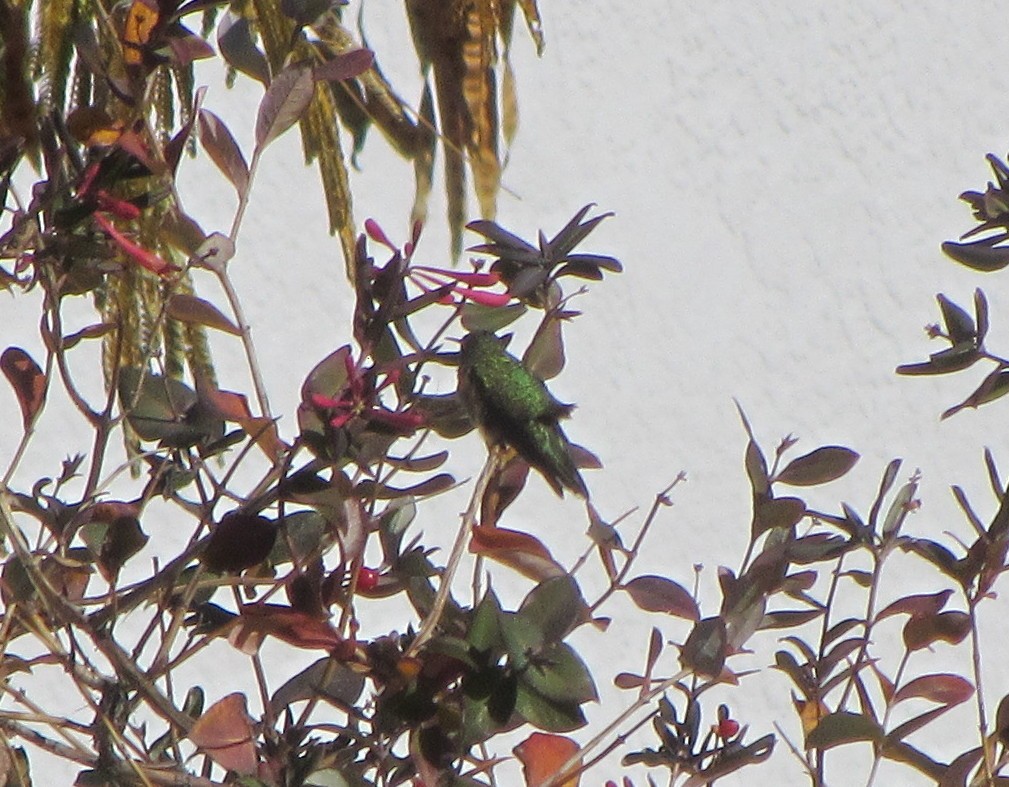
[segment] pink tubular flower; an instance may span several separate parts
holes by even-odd
[[[373,368],[360,369],[348,353],[345,359],[347,378],[342,391],[334,397],[313,392],[309,396],[310,403],[327,421],[336,430],[345,427],[353,420],[359,418],[370,428],[403,436],[412,435],[423,423],[423,418],[419,413],[391,410],[381,404],[379,395],[382,390],[396,383],[400,375],[400,369],[393,369],[384,373],[384,379],[376,385],[376,379],[380,373]]]
[[[476,270],[468,272],[447,270],[425,266],[411,266],[408,270],[407,276],[417,286],[426,292],[433,291],[451,284],[451,290],[440,302],[448,304],[456,304],[456,296],[463,301],[468,301],[491,307],[498,307],[506,304],[513,298],[507,293],[485,291],[479,288],[493,287],[500,282],[498,274]]]
[[[442,289],[449,289],[437,302],[454,306],[462,302],[470,302],[489,307],[502,307],[513,299],[507,292],[492,292],[487,290],[501,283],[498,273],[478,270],[458,271],[411,264],[406,267],[406,278],[425,293],[433,292]],[[422,227],[419,223],[414,225],[411,238],[401,250],[394,245],[380,225],[372,219],[367,219],[364,224],[366,233],[371,240],[386,247],[394,253],[394,260],[409,263],[420,237]],[[375,276],[379,275],[380,269],[375,269]]]
[[[158,275],[166,275],[178,269],[153,252],[144,248],[120,232],[107,217],[100,213],[95,213],[94,219],[128,257],[143,267]]]

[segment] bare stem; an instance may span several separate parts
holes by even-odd
[[[475,486],[474,491],[462,520],[449,560],[442,574],[440,585],[432,607],[406,654],[408,657],[415,655],[434,633],[448,600],[453,579],[469,540],[470,533],[476,524],[479,507],[488,483],[499,465],[500,451],[495,446],[490,452]]]

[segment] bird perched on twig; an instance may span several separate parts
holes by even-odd
[[[459,395],[470,416],[479,427],[489,445],[504,445],[515,450],[519,456],[539,471],[558,495],[562,496],[565,488],[587,500],[588,491],[569,451],[569,442],[559,424],[559,419],[569,416],[573,406],[560,402],[551,395],[544,383],[525,367],[523,363],[506,351],[501,340],[489,331],[473,331],[462,340],[458,379]]]

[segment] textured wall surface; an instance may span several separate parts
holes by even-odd
[[[579,403],[568,433],[600,454],[606,469],[586,474],[597,506],[610,518],[649,500],[682,469],[690,476],[654,532],[638,568],[693,583],[693,564],[704,564],[699,583],[705,615],[717,612],[716,566],[739,566],[749,523],[749,492],[742,464],[745,439],[732,399],[738,399],[768,451],[788,432],[800,436],[799,450],[835,442],[859,450],[863,459],[846,480],[810,493],[810,502],[833,512],[842,499],[866,511],[887,461],[903,457],[903,477],[921,468],[923,506],[908,526],[938,539],[945,530],[973,538],[947,490],[953,482],[967,489],[983,518],[995,512],[980,453],[985,445],[1009,468],[1002,403],[940,423],[937,414],[966,395],[983,376],[979,369],[947,379],[898,379],[892,369],[941,348],[927,341],[920,327],[937,319],[935,292],[967,304],[975,287],[984,286],[992,305],[991,347],[1008,347],[1006,278],[983,278],[944,259],[938,244],[972,227],[968,209],[955,197],[990,177],[983,156],[1009,145],[1001,24],[976,5],[936,2],[672,3],[660,0],[600,5],[551,0],[541,3],[548,48],[540,60],[519,28],[514,48],[522,125],[505,174],[498,221],[523,236],[554,231],[588,201],[614,213],[591,238],[588,250],[619,256],[627,272],[592,287],[573,304],[585,314],[567,330],[569,366],[553,385],[560,399]],[[348,340],[348,300],[338,245],[327,236],[317,174],[300,166],[298,141],[292,133],[266,153],[233,268],[262,354],[276,412],[288,413],[281,427],[290,436],[300,380],[321,356]],[[387,153],[376,134],[361,158],[355,216],[375,218],[394,236],[405,239],[412,191],[410,167]],[[509,526],[534,529],[565,559],[583,551],[584,516],[576,502],[557,502],[540,482],[509,514]],[[784,677],[773,673],[718,694],[755,736],[771,731],[776,718],[794,741],[802,740]],[[420,94],[413,58],[389,56],[409,35],[397,4],[370,2],[363,14],[369,39],[408,101]],[[583,644],[602,653],[600,679],[611,669],[639,670],[653,622],[674,642],[687,635],[682,624],[639,617],[612,637],[583,633]],[[184,163],[183,196],[208,231],[230,227],[234,196],[205,160]],[[227,118],[242,145],[250,148],[258,85],[225,91],[219,74],[207,71],[207,107]],[[919,739],[947,758],[975,744],[976,713],[964,709],[933,736]],[[899,559],[882,595],[937,589],[937,578],[919,562]],[[771,765],[725,782],[803,783],[799,766],[780,743]],[[442,265],[447,243],[438,198],[418,257]],[[987,660],[987,698],[992,707],[1009,690],[1000,657]],[[221,345],[224,382],[244,386],[236,345]],[[932,666],[967,669],[966,647],[938,646]],[[626,698],[611,689],[589,715],[596,725],[612,717]],[[738,660],[739,669],[767,666],[774,648],[773,632],[762,640],[769,650]],[[424,525],[448,541],[460,501],[445,502],[445,525]],[[483,449],[474,439],[467,450],[474,464],[455,468],[460,477],[477,472]],[[49,435],[57,457],[87,447],[66,445],[68,430]],[[830,784],[861,784],[839,757]],[[877,783],[921,784],[904,770]],[[16,444],[17,434],[0,433],[0,454]],[[11,317],[32,323],[30,309],[14,304]],[[985,611],[998,639],[996,601]],[[590,783],[621,772],[616,761]],[[54,470],[27,465],[22,475]]]

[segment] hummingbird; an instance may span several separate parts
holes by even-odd
[[[479,427],[488,445],[504,445],[512,449],[531,466],[537,469],[557,494],[562,497],[564,487],[587,500],[588,490],[569,452],[569,442],[558,422],[569,415],[573,407],[554,398],[541,380],[526,368],[523,363],[505,350],[501,339],[489,331],[473,331],[462,339],[458,378],[458,393],[471,418]]]

